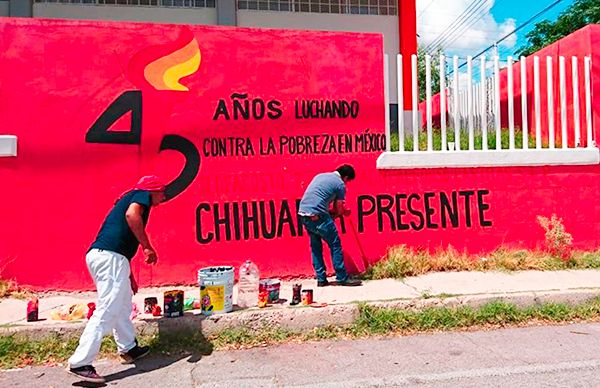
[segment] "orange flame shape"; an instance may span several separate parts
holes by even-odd
[[[144,76],[149,84],[158,90],[189,91],[188,88],[180,83],[180,79],[192,74],[198,70],[201,60],[201,55],[198,43],[194,37],[188,44],[181,48],[146,65],[144,69]]]

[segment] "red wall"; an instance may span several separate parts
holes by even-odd
[[[3,276],[38,289],[79,289],[92,287],[83,256],[116,197],[141,175],[156,173],[173,182],[168,188],[173,198],[153,211],[148,230],[159,253],[159,265],[149,268],[137,257],[132,264],[142,285],[195,283],[197,269],[209,265],[238,264],[249,257],[258,264],[264,276],[312,276],[307,235],[299,235],[295,204],[313,175],[349,161],[357,168],[357,180],[348,186],[353,225],[371,263],[381,258],[389,246],[403,243],[433,249],[450,245],[475,252],[489,251],[502,244],[533,247],[543,241],[543,232],[536,222],[536,215],[560,215],[579,248],[598,246],[600,206],[596,202],[598,166],[377,171],[374,164],[383,147],[384,119],[381,35],[290,31],[193,26],[0,18],[0,132],[19,136],[18,157],[0,159],[0,175],[3,191],[0,203],[0,267]],[[294,102],[315,99],[357,101],[359,108],[357,117],[309,119],[295,118]],[[270,102],[273,118],[226,119],[219,112],[220,100],[232,115],[232,93],[247,93],[250,100]],[[252,145],[255,154],[217,156],[205,153],[204,145],[225,138]],[[347,225],[342,241],[348,264],[361,270],[359,245]],[[319,142],[319,148],[291,154],[286,144],[299,137]],[[111,120],[130,108],[134,112],[119,119],[108,134],[103,131]],[[184,75],[178,87],[169,75],[178,71]],[[274,209],[275,229],[269,224]],[[189,91],[164,90],[175,86]],[[267,153],[269,140],[276,146]],[[196,71],[198,51],[202,60]]]

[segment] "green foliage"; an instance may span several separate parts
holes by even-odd
[[[419,46],[417,50],[417,63],[418,79],[419,97],[419,101],[425,100],[426,96],[426,53],[423,47]],[[432,96],[436,95],[440,90],[439,65],[440,63],[439,58],[443,51],[437,48],[436,52],[431,55],[431,82]]]
[[[28,365],[35,365],[44,363],[62,362],[72,355],[76,348],[78,343],[78,338],[65,338],[57,334],[52,335],[36,340],[32,340],[15,334],[6,336],[0,336],[0,369],[13,368]],[[105,337],[102,343],[101,349],[101,353],[116,352],[116,346],[112,338]]]
[[[433,150],[441,150],[442,138],[440,129],[434,128],[432,132],[432,144]],[[469,135],[467,130],[462,129],[459,134],[460,150],[469,150]],[[502,128],[500,137],[501,149],[509,149],[510,134],[508,129]],[[427,150],[427,133],[424,129],[418,132],[418,144],[419,150],[423,151]],[[496,134],[494,130],[488,130],[487,139],[488,149],[496,149]],[[481,150],[483,141],[482,133],[479,130],[474,133],[474,150]],[[399,151],[399,142],[398,133],[394,131],[391,135],[390,144],[392,151]],[[522,132],[519,128],[515,128],[515,148],[519,149],[522,148],[523,138]],[[405,140],[405,151],[413,151],[414,147],[413,135],[409,133]],[[447,143],[451,142],[456,143],[455,136],[455,132],[453,128],[447,128]],[[527,139],[529,148],[536,149],[535,139],[531,135]],[[548,147],[547,141],[543,141],[542,147]],[[560,149],[560,141],[556,141],[556,147]]]
[[[560,14],[556,21],[552,22],[547,20],[542,21],[536,24],[532,30],[526,34],[527,43],[518,49],[517,56],[528,56],[538,51],[548,45],[590,24],[600,23],[600,1],[596,0],[576,0],[573,4]]]

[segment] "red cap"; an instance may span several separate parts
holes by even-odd
[[[152,175],[148,176],[145,176],[140,179],[135,186],[134,189],[137,190],[156,191],[154,192],[165,191],[166,186],[162,180],[159,177]]]

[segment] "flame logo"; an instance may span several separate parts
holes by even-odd
[[[195,38],[182,48],[168,55],[158,59],[147,65],[144,70],[144,77],[155,89],[160,90],[189,91],[187,87],[183,85],[179,82],[181,78],[192,74],[198,70],[201,60],[201,55],[198,44]]]
[[[195,73],[199,68],[201,61],[201,54],[198,42],[192,32],[187,27],[180,31],[178,38],[174,41],[163,44],[148,47],[137,53],[130,61],[128,68],[128,78],[136,85],[143,90],[152,89],[159,91],[189,91],[189,88],[181,83],[181,79]]]

